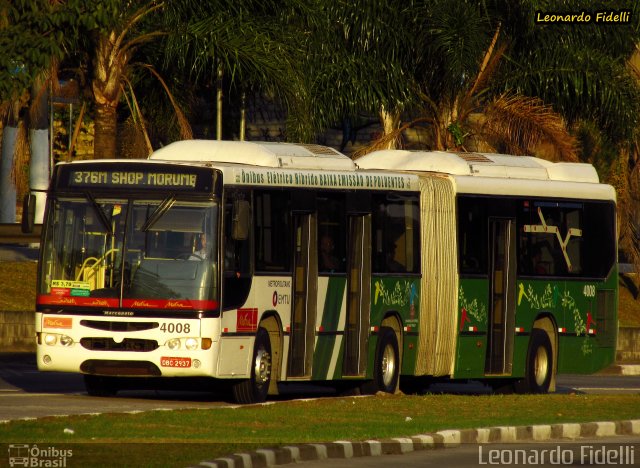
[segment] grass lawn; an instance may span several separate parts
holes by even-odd
[[[128,415],[107,414],[95,416],[73,416],[65,418],[45,418],[34,421],[16,421],[0,425],[0,443],[51,445],[61,448],[74,447],[74,467],[84,452],[88,459],[100,455],[102,465],[115,466],[185,466],[236,452],[283,445],[342,440],[362,440],[409,436],[446,429],[458,429],[510,425],[552,424],[556,423],[640,419],[640,395],[429,395],[417,396],[395,395],[370,397],[331,398],[315,400],[282,402],[276,404],[205,410],[159,411]],[[82,466],[97,466],[101,463],[86,465]]]
[[[36,262],[0,262],[0,283],[4,286],[0,295],[0,311],[27,311],[31,312],[35,310],[36,266]]]

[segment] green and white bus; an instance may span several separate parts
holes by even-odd
[[[401,379],[409,385],[426,378],[480,379],[496,386],[514,383],[523,391],[542,392],[553,390],[556,372],[593,372],[611,363],[615,354],[617,293],[615,198],[613,188],[600,184],[591,165],[550,163],[533,158],[493,155],[387,151],[369,154],[356,162],[330,148],[314,145],[193,140],[173,143],[153,153],[148,160],[85,161],[57,164],[49,190],[39,266],[36,321],[38,369],[83,373],[88,393],[107,396],[132,383],[154,377],[202,378],[222,386],[230,385],[237,402],[258,402],[277,392],[279,382],[314,381],[372,391],[395,392]]]

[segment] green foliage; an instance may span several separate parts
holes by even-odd
[[[411,20],[412,11],[391,0],[360,0],[349,2],[337,2],[326,0],[316,0],[305,3],[290,1],[281,13],[283,20],[293,28],[293,42],[288,45],[294,52],[299,73],[304,85],[306,102],[292,117],[302,127],[304,117],[310,117],[309,123],[314,133],[339,122],[346,117],[355,117],[361,113],[376,115],[382,105],[392,109],[412,98],[412,86],[402,64],[408,50],[410,29],[405,27]]]
[[[637,2],[625,0],[584,2],[576,0],[563,0],[536,2],[521,0],[519,13],[523,17],[514,23],[504,23],[508,27],[510,45],[496,87],[503,90],[516,90],[522,94],[538,97],[561,113],[570,124],[579,120],[592,120],[614,143],[632,138],[634,129],[637,125],[640,108],[640,93],[637,82],[627,64],[640,40],[640,14],[631,14],[631,24],[610,26],[593,23],[557,24],[542,25],[534,23],[536,11],[555,12],[605,11],[626,9],[637,10]],[[513,24],[521,25],[520,29],[514,29]]]
[[[0,0],[0,13],[4,13],[4,21],[0,26],[0,101],[15,100],[24,90],[29,89],[39,75],[49,70],[53,63],[64,60],[71,55],[88,33],[95,30],[104,29],[108,25],[121,20],[120,11],[123,2],[116,0],[70,0],[62,2],[52,2],[48,0]]]
[[[4,13],[6,22],[0,27],[0,101],[15,100],[24,90],[29,88],[41,71],[49,67],[53,59],[62,57],[64,52],[64,44],[65,40],[63,30],[59,26],[63,20],[56,9],[46,0],[35,1],[23,0],[1,0],[0,5],[0,12]]]
[[[287,133],[291,138],[309,140],[318,132],[347,118],[375,114],[383,107],[440,119],[475,85],[482,62],[496,34],[502,55],[479,83],[468,111],[481,111],[492,99],[506,92],[538,97],[562,114],[569,124],[590,121],[613,143],[632,140],[640,112],[638,83],[626,63],[640,40],[640,17],[634,0],[597,0],[586,5],[580,0],[409,0],[401,4],[393,0],[267,0],[173,0],[164,4],[148,0],[68,0],[54,3],[47,0],[0,0],[4,21],[0,21],[0,99],[14,99],[57,59],[65,69],[83,70],[90,79],[95,35],[126,29],[134,12],[153,6],[163,7],[132,25],[131,37],[142,38],[167,33],[161,43],[137,48],[134,61],[154,65],[179,90],[188,91],[215,84],[218,66],[222,65],[227,93],[243,90],[276,98],[286,108],[290,126]],[[632,9],[631,24],[611,27],[594,24],[535,24],[536,11],[572,12]],[[466,127],[454,119],[441,129]],[[133,71],[130,82],[139,82]],[[464,133],[456,137],[459,145]]]

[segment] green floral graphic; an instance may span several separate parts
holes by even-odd
[[[532,309],[537,310],[553,310],[559,302],[564,311],[573,314],[574,328],[576,336],[584,336],[581,349],[584,356],[593,353],[593,345],[588,335],[585,323],[581,315],[575,299],[572,297],[570,292],[566,290],[561,295],[556,285],[552,286],[548,283],[540,296],[529,283],[526,288],[522,282],[518,286],[518,305],[520,305],[523,299],[526,299]]]
[[[477,297],[470,302],[466,298],[464,290],[462,286],[460,286],[459,291],[459,304],[460,310],[466,310],[467,314],[474,318],[478,323],[486,324],[487,318],[487,312],[486,307],[484,303],[479,303]]]
[[[562,307],[566,310],[568,309],[573,315],[576,336],[584,335],[583,343],[581,348],[583,355],[587,355],[593,353],[593,345],[588,335],[585,323],[581,316],[575,300],[567,290],[562,297]]]

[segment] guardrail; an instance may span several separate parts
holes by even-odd
[[[34,229],[32,233],[23,233],[20,224],[8,223],[0,223],[0,244],[26,244],[39,242],[42,229],[42,225],[38,224],[34,225]]]

